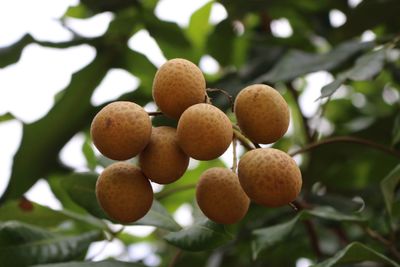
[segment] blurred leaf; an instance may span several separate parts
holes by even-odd
[[[158,201],[154,200],[151,208],[149,212],[141,219],[132,224],[135,225],[146,225],[153,226],[167,230],[172,231],[178,231],[182,229],[180,225],[176,223],[176,222],[168,212]]]
[[[92,173],[75,173],[63,178],[61,183],[72,200],[80,206],[84,208],[87,212],[94,216],[98,218],[108,218],[98,203],[95,192],[96,183],[98,178],[98,174]]]
[[[93,62],[72,76],[71,82],[67,88],[61,100],[56,103],[46,116],[33,123],[24,125],[23,130],[23,135],[20,146],[14,157],[11,178],[5,192],[1,198],[0,202],[10,199],[18,198],[36,182],[39,178],[47,176],[52,170],[56,169],[59,165],[57,161],[59,152],[70,139],[92,119],[93,113],[93,108],[90,103],[92,93],[102,80],[110,65],[112,58],[116,55],[104,53],[100,53]]]
[[[6,112],[8,113],[5,113],[1,115],[0,116],[0,123],[3,122],[4,122],[15,119],[15,118],[10,112]]]
[[[400,113],[395,117],[394,124],[392,132],[392,145],[395,145],[399,143],[400,141]]]
[[[184,250],[193,251],[198,251],[212,249],[216,248],[225,244],[232,240],[233,238],[230,234],[226,232],[224,225],[217,224],[207,219],[203,219],[205,220],[198,221],[194,224],[180,231],[176,232],[172,232],[163,237],[164,239],[171,244]]]
[[[358,58],[355,64],[355,66],[350,69],[347,74],[347,77],[353,80],[368,80],[372,78],[378,74],[382,70],[384,63],[386,49],[378,49],[380,50],[373,51],[365,54]]]
[[[82,146],[82,151],[87,163],[87,165],[91,171],[94,171],[97,165],[97,158],[93,149],[91,145],[91,140],[88,134],[86,134],[84,142]]]
[[[229,19],[225,19],[215,26],[214,31],[210,33],[207,43],[206,48],[207,46],[207,52],[219,62],[223,66],[229,65],[233,63],[234,55],[233,50],[234,52],[234,44],[236,36],[233,28],[232,23]]]
[[[77,18],[81,19],[90,17],[92,14],[84,5],[80,4],[79,4],[75,6],[70,6],[64,15],[64,16],[68,17]]]
[[[209,22],[211,11],[212,6],[215,1],[210,1],[193,13],[190,19],[189,25],[186,31],[188,37],[191,41],[193,45],[199,52],[201,54],[204,47],[207,36],[211,28],[211,24]]]
[[[91,262],[77,262],[59,263],[51,264],[35,265],[31,267],[146,267],[146,266],[140,263],[127,262],[111,260],[103,260],[105,261]]]
[[[318,98],[323,98],[328,97],[335,93],[338,88],[346,81],[346,79],[345,75],[339,75],[339,77],[330,83],[322,87],[321,92],[321,96]]]
[[[261,82],[265,81],[272,82],[272,83],[289,81],[300,76],[313,72],[324,70],[331,70],[338,67],[360,51],[373,47],[374,43],[372,42],[361,42],[352,40],[343,43],[337,46],[327,53],[323,54],[312,54],[301,51],[292,50],[288,53],[276,64],[272,70],[258,78],[257,81]]]
[[[296,216],[287,222],[269,227],[264,228],[253,231],[255,238],[252,243],[253,259],[256,259],[262,250],[267,249],[288,238],[289,234],[291,233],[295,225],[299,221],[300,216]]]
[[[164,21],[159,20],[157,17],[147,12],[144,17],[145,26],[149,33],[155,40],[159,46],[161,50],[167,59],[178,58],[183,58],[191,60],[193,56],[191,49],[191,44],[186,37],[183,31],[176,23]]]
[[[106,229],[106,225],[101,221],[94,218],[90,218],[86,216],[78,214],[68,211],[57,210],[53,210],[49,208],[30,201],[26,199],[22,199],[18,201],[10,201],[6,203],[0,207],[0,221],[16,220],[33,225],[44,227],[54,227],[58,226],[66,221],[71,220],[76,222],[83,223],[93,226],[100,229]]]
[[[253,234],[255,237],[252,242],[252,246],[253,258],[256,259],[261,251],[268,249],[285,240],[286,240],[298,221],[308,219],[314,217],[326,220],[342,222],[352,222],[363,223],[367,221],[367,220],[359,215],[352,214],[350,215],[342,213],[337,211],[331,207],[327,206],[328,207],[318,207],[311,210],[303,210],[292,219],[284,223],[264,228],[258,229],[253,231]]]
[[[91,243],[102,238],[102,233],[99,231],[92,231],[76,236],[64,236],[46,231],[40,228],[14,221],[10,221],[5,223],[0,224],[0,262],[5,266],[25,266],[42,263],[47,263],[61,261],[67,261],[75,259],[85,252]]]
[[[400,165],[398,165],[395,169],[390,172],[381,182],[380,187],[381,185],[381,189],[385,203],[389,216],[393,215],[392,214],[392,207],[395,200],[395,194],[397,186],[400,184]]]
[[[384,255],[362,244],[357,242],[353,242],[338,252],[332,257],[318,264],[312,265],[312,267],[325,267],[338,266],[338,264],[360,263],[367,261],[377,262],[387,264],[390,266],[399,267],[399,265]]]
[[[0,69],[5,67],[18,61],[21,55],[22,51],[25,47],[27,45],[33,42],[35,40],[29,35],[25,35],[25,36],[15,43],[9,46],[0,48]]]

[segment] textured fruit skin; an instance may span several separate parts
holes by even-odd
[[[296,163],[288,154],[279,150],[271,148],[260,148],[247,152],[240,160],[238,166],[238,174],[240,183],[248,196],[257,203],[269,207],[276,207],[285,205],[294,200],[300,192],[302,184],[301,172]]]
[[[105,156],[114,160],[126,160],[135,156],[141,152],[150,140],[151,132],[152,128],[150,118],[144,109],[135,103],[126,101],[117,101],[107,105],[101,110],[97,114],[94,118],[91,125],[91,134],[93,142],[99,151]]]
[[[250,202],[249,199],[241,187],[239,181],[238,176],[229,169],[219,167],[215,167],[209,169],[202,174],[196,188],[196,196],[197,202],[201,210],[207,217],[215,222],[223,224],[231,224],[239,222],[246,214],[248,210]]]
[[[236,118],[239,126],[244,134],[251,140],[257,143],[266,144],[273,143],[282,137],[286,132],[289,126],[290,116],[288,105],[282,96],[276,90],[269,86],[261,84],[255,84],[247,87],[240,91],[236,98],[234,106]]]
[[[201,103],[189,107],[182,115],[179,120],[177,128],[178,143],[185,153],[191,157],[198,160],[209,160],[214,159],[222,155],[229,146],[232,140],[233,132],[232,125],[228,117],[219,109],[209,104]]]
[[[107,167],[100,175],[96,184],[96,194],[98,202],[102,208],[110,218],[122,223],[131,223],[145,216],[151,207],[153,199],[153,192],[149,181],[140,170],[138,167],[126,162],[117,162]]]
[[[153,94],[153,98],[158,107],[166,116],[178,119],[185,110],[192,105],[204,102],[206,93],[206,83],[202,72],[196,65],[189,61],[181,58],[177,58],[168,61],[160,67],[154,77],[152,90]]]
[[[139,155],[139,163],[142,171],[148,179],[160,184],[166,184],[171,183],[179,179],[185,172],[189,163],[189,156],[186,155],[179,146],[177,140],[176,129],[171,127],[162,126],[160,127],[153,128],[150,141],[146,147]]]

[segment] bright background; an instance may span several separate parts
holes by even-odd
[[[11,113],[18,119],[0,123],[0,195],[4,191],[10,176],[13,156],[19,147],[22,135],[22,122],[31,123],[43,117],[53,105],[55,95],[68,85],[72,74],[90,63],[95,57],[94,49],[86,45],[82,45],[67,49],[46,48],[36,44],[31,44],[24,49],[19,61],[0,70],[0,114]],[[88,19],[66,18],[64,27],[58,19],[63,16],[68,7],[77,5],[79,0],[1,0],[0,5],[0,49],[14,43],[29,32],[36,40],[58,42],[72,40],[72,33],[65,28],[67,27],[84,36],[90,37],[101,36],[106,30],[113,14],[106,12]],[[126,252],[123,245],[116,240],[110,243],[101,242],[93,243],[87,257],[99,260],[112,256],[118,256],[122,259],[131,260],[145,259],[146,264],[156,266],[160,260],[151,252],[155,249],[146,243],[131,245]],[[98,105],[115,98],[126,92],[136,89],[139,84],[138,79],[124,70],[116,69],[110,71],[92,97],[92,104]],[[182,27],[186,27],[192,13],[209,1],[205,0],[190,1],[184,0],[164,0],[159,2],[155,12],[160,19],[176,22]],[[306,75],[307,88],[301,96],[300,104],[304,114],[310,117],[315,113],[319,105],[315,100],[319,97],[319,88],[333,80],[331,74],[322,71]],[[139,30],[129,41],[130,48],[144,54],[158,67],[166,61],[160,49],[146,30]],[[62,150],[60,156],[62,162],[78,171],[85,171],[85,159],[81,151],[85,136],[78,134],[72,138]],[[55,209],[60,209],[61,205],[52,193],[46,181],[42,179],[25,194],[28,199]],[[272,22],[271,29],[274,35],[285,38],[292,34],[292,29],[287,19],[279,19]],[[189,225],[192,221],[189,205],[183,205],[173,216],[181,225]],[[206,73],[216,73],[220,67],[211,56],[204,56],[200,62],[200,68]],[[223,6],[215,2],[212,9],[210,21],[215,24],[224,19],[227,14]],[[345,15],[336,9],[330,12],[331,25],[338,27],[347,21]],[[153,231],[154,227],[130,226],[124,230],[136,235],[147,235]],[[230,149],[221,158],[229,165],[232,160]],[[367,31],[362,36],[363,41],[375,38],[372,32]],[[299,259],[297,267],[308,266],[311,262],[306,259]],[[356,7],[361,0],[350,0],[349,4]],[[149,111],[154,111],[156,107],[150,104],[144,108]],[[329,132],[329,123],[319,125]],[[192,161],[193,166],[197,163]]]

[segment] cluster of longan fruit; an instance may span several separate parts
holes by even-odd
[[[162,126],[153,128],[149,114],[140,106],[132,102],[124,101],[117,101],[107,105],[95,116],[91,125],[91,135],[94,144],[103,155],[119,162],[111,164],[100,174],[96,186],[96,195],[100,205],[111,219],[124,223],[133,222],[143,217],[150,209],[153,199],[153,193],[150,181],[160,184],[169,184],[181,178],[188,167],[190,157],[199,160],[209,160],[216,159],[224,153],[232,142],[234,135],[233,124],[226,114],[211,104],[206,92],[206,83],[202,72],[196,65],[186,59],[171,59],[160,67],[155,76],[152,91],[154,100],[160,110],[164,115],[178,120],[177,128]],[[240,221],[246,214],[251,200],[261,205],[272,207],[286,205],[295,199],[300,191],[302,182],[301,173],[295,161],[286,153],[272,148],[256,148],[246,153],[240,158],[237,170],[217,167],[206,170],[200,177],[196,189],[196,199],[199,207],[209,219],[222,224],[231,224]],[[285,134],[288,128],[290,116],[288,106],[284,99],[275,89],[263,84],[253,84],[241,90],[234,103],[234,111],[238,126],[245,137],[255,143],[267,144],[275,142]],[[139,167],[126,161],[138,155]]]

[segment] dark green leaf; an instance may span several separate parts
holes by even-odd
[[[78,214],[68,211],[63,211],[53,210],[49,208],[30,201],[25,199],[22,199],[18,201],[11,201],[6,203],[0,207],[0,221],[18,220],[18,221],[38,226],[45,227],[55,227],[69,220],[81,223],[85,223],[100,229],[105,229],[106,227],[102,221],[82,215]]]
[[[394,124],[392,132],[392,145],[395,145],[399,143],[400,141],[400,113],[395,117]]]
[[[2,68],[10,64],[14,63],[18,61],[25,46],[33,42],[34,40],[30,35],[26,35],[16,43],[10,46],[6,47],[0,48],[0,68]]]
[[[93,262],[75,262],[61,263],[51,264],[35,265],[31,267],[147,267],[144,265],[139,263],[127,262],[118,261],[112,260],[103,260],[105,261]]]
[[[361,262],[370,261],[388,264],[389,266],[398,267],[400,266],[396,263],[382,254],[358,242],[355,242],[350,244],[346,247],[335,254],[333,257],[322,262],[311,266],[314,267],[326,267],[337,266],[338,264],[361,263]]]
[[[8,121],[16,118],[10,113],[8,111],[7,113],[0,115],[0,123],[3,122]]]
[[[77,258],[83,254],[87,249],[91,242],[96,241],[102,238],[102,233],[99,231],[92,231],[76,236],[64,236],[46,231],[40,228],[14,221],[10,221],[0,225],[0,262],[5,266],[28,266],[28,265],[72,260]]]
[[[171,244],[184,250],[193,251],[200,251],[204,250],[213,249],[223,245],[231,241],[233,237],[228,233],[226,231],[224,226],[213,222],[209,220],[204,219],[178,232],[172,232],[163,237],[164,239]]]
[[[234,57],[234,45],[236,37],[232,24],[232,23],[229,19],[225,19],[215,26],[214,31],[210,35],[207,41],[207,52],[217,60],[222,66],[226,66],[233,63]]]
[[[104,212],[98,203],[96,198],[95,189],[98,175],[94,173],[75,173],[63,178],[63,179],[61,184],[68,194],[73,201],[83,208],[92,215],[99,218],[106,218],[108,217]]]
[[[313,72],[324,70],[331,70],[336,68],[360,51],[373,47],[374,43],[370,42],[363,43],[358,41],[349,41],[339,45],[326,54],[312,54],[299,51],[291,51],[282,58],[274,67],[271,71],[257,79],[258,82],[262,82],[267,81],[272,83],[289,81],[300,76]]]
[[[367,221],[367,219],[363,217],[356,213],[354,214],[345,214],[340,212],[336,210],[331,207],[327,206],[328,207],[320,207],[310,210],[303,211],[302,218],[307,218],[305,217],[311,216],[327,220],[343,222],[358,222],[362,223]]]
[[[388,211],[389,215],[392,215],[392,207],[395,200],[395,194],[396,188],[400,183],[400,165],[398,165],[395,169],[390,172],[381,182],[380,187],[381,185],[381,189],[385,203],[387,211]]]
[[[354,80],[368,80],[372,78],[378,74],[382,69],[384,64],[385,56],[385,49],[381,49],[365,54],[359,58],[357,60],[354,67],[349,70],[347,74],[347,78]]]
[[[65,94],[53,107],[45,117],[31,124],[24,125],[23,130],[23,135],[20,146],[14,157],[11,178],[5,192],[0,200],[1,203],[9,199],[18,198],[36,182],[39,178],[47,176],[49,172],[57,168],[59,164],[57,161],[59,152],[68,141],[81,129],[91,121],[93,114],[93,108],[90,103],[92,93],[102,80],[110,65],[115,54],[100,53],[93,62],[77,73],[72,76],[71,82],[65,90]]]
[[[300,216],[295,216],[294,218],[287,222],[269,227],[264,228],[255,230],[253,233],[255,236],[254,240],[252,244],[253,259],[257,259],[258,255],[262,250],[270,248],[280,242],[286,239],[292,231],[295,225],[299,221]]]
[[[153,226],[171,231],[178,231],[181,229],[180,225],[176,223],[176,222],[168,212],[158,201],[154,200],[151,208],[149,212],[141,219],[132,224],[137,225],[146,225]]]

